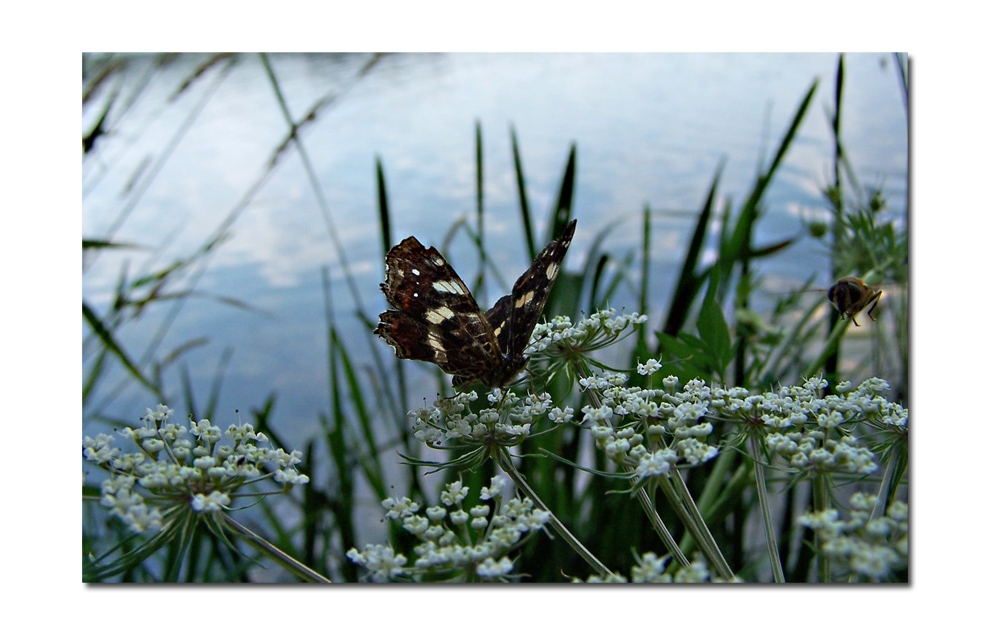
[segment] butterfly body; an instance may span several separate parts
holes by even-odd
[[[415,237],[408,237],[390,250],[386,258],[386,278],[381,288],[387,300],[395,308],[379,314],[380,321],[374,332],[392,346],[398,358],[428,361],[454,376],[453,383],[457,388],[477,381],[491,387],[505,385],[524,369],[528,360],[523,354],[560,269],[561,263],[573,237],[576,221],[570,221],[559,239],[553,241],[539,254],[531,267],[516,281],[510,294],[500,298],[490,310],[482,312],[470,291],[456,272],[434,247],[425,248]]]

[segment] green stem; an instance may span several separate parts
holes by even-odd
[[[673,505],[675,512],[685,525],[688,531],[695,539],[707,560],[716,570],[719,576],[728,580],[735,576],[717,545],[679,472],[675,468],[669,478],[657,480],[668,501]],[[658,515],[650,497],[637,495],[637,497],[662,541],[669,550],[683,566],[689,565],[689,559],[678,546]],[[600,408],[602,404],[597,394],[593,391],[588,391],[589,397],[595,407]],[[586,370],[582,367],[577,374],[587,378]],[[641,488],[638,493],[645,494]]]
[[[709,564],[714,567],[719,576],[726,580],[732,579],[734,574],[728,564],[720,550],[692,497],[683,479],[677,470],[673,470],[669,479],[660,479],[661,488],[667,495],[669,501],[675,503],[674,508],[689,532],[693,535]],[[672,487],[670,493],[664,486]]]
[[[775,583],[785,583],[785,579],[779,554],[779,549],[774,531],[764,467],[760,459],[761,455],[759,444],[755,435],[750,439],[753,456],[754,475],[759,502],[763,518],[764,532],[773,576]]]
[[[285,569],[297,575],[306,581],[322,583],[331,583],[331,581],[293,558],[276,547],[266,540],[232,518],[226,515],[225,524],[272,558]]]
[[[816,512],[821,512],[829,507],[829,498],[828,489],[824,473],[818,472],[812,477],[812,492],[814,508]],[[822,552],[823,542],[816,531],[815,536],[816,558],[818,563],[819,581],[829,583],[831,575],[829,558]]]
[[[609,576],[613,573],[591,553],[559,520],[528,484],[523,476],[515,467],[510,457],[506,451],[500,448],[494,456],[497,463],[512,479],[518,488],[522,491],[543,510],[550,514],[549,524],[562,539],[566,542],[594,569],[602,576]]]
[[[898,467],[901,457],[902,446],[898,444],[892,447],[888,462],[877,494],[877,498],[873,511],[872,509],[870,520],[874,520],[884,515],[891,501],[893,489],[894,474],[898,472]]]
[[[648,518],[667,550],[672,554],[682,567],[686,567],[690,566],[690,560],[679,547],[671,532],[666,527],[655,508],[652,497],[642,487],[637,490],[636,495]]]

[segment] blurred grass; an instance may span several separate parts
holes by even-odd
[[[423,394],[410,394],[405,370],[435,377],[437,394],[450,394],[449,381],[433,367],[398,360],[371,333],[378,318],[364,307],[331,214],[299,131],[319,118],[341,95],[327,95],[297,121],[290,115],[277,77],[266,56],[261,56],[273,93],[282,105],[288,133],[257,180],[209,240],[186,258],[134,277],[123,270],[113,302],[98,307],[84,301],[84,412],[96,421],[126,383],[137,383],[148,393],[149,405],[174,392],[162,383],[163,370],[206,341],[198,337],[168,351],[159,351],[161,335],[175,320],[232,223],[286,154],[294,149],[305,166],[371,353],[368,360],[357,358],[351,341],[340,330],[329,273],[324,269],[328,411],[319,415],[321,437],[308,442],[300,469],[313,480],[292,495],[260,503],[253,520],[273,545],[334,580],[357,581],[357,572],[343,554],[361,538],[361,501],[406,495],[423,502],[435,501],[440,478],[427,479],[409,464],[395,470],[396,454],[420,458],[420,445],[409,433],[407,411],[422,404]],[[650,356],[663,357],[665,371],[678,377],[760,389],[794,381],[820,365],[808,361],[820,355],[830,329],[815,307],[801,310],[799,293],[783,298],[770,316],[752,316],[749,299],[759,288],[758,263],[787,249],[797,237],[766,245],[752,244],[757,224],[764,217],[766,193],[795,140],[818,86],[814,81],[798,104],[768,164],[760,169],[737,210],[718,188],[726,160],[719,161],[702,201],[661,327],[655,304],[664,291],[651,286],[654,213],[643,207],[641,241],[636,250],[618,254],[607,250],[612,224],[587,238],[584,266],[570,253],[544,314],[579,316],[610,304],[624,291],[633,290],[637,311],[650,315],[653,332],[643,329],[620,360],[630,367]],[[653,530],[639,509],[620,496],[611,495],[608,481],[584,476],[569,463],[606,468],[587,435],[565,425],[523,446],[519,466],[532,487],[593,553],[607,553],[614,570],[628,570],[634,563],[631,549],[652,550]],[[691,472],[689,483],[716,538],[735,572],[748,571],[758,556],[741,531],[756,507],[746,495],[753,475],[733,452],[724,452],[714,464]],[[830,250],[857,254],[883,236],[883,250],[906,254],[906,236],[893,225],[878,222],[882,197],[859,188],[840,143],[841,57],[834,119],[835,180],[825,195],[835,211]],[[106,579],[130,580],[245,581],[257,563],[198,531],[166,547],[177,550],[129,569],[107,569]],[[577,146],[569,147],[555,198],[542,217],[543,237],[536,238],[540,217],[532,211],[519,140],[509,126],[515,181],[518,190],[520,231],[530,259],[572,219],[576,178]],[[462,231],[477,248],[478,265],[472,288],[483,307],[493,287],[503,293],[528,264],[520,261],[517,271],[499,272],[485,250],[484,158],[481,122],[475,126],[476,202],[473,224],[465,218],[451,228],[444,245]],[[560,581],[560,573],[584,571],[582,560],[558,541],[538,540],[525,546],[516,569],[528,573],[532,582]],[[116,334],[129,322],[146,318],[146,308],[157,305],[170,307],[157,337],[142,355],[127,350]],[[169,156],[167,146],[106,236],[84,238],[84,252],[93,259],[103,250],[141,248],[114,242],[113,235]],[[99,546],[127,542],[123,530],[90,505],[84,519],[84,553],[99,552]],[[224,351],[202,409],[187,371],[179,388],[188,409],[196,418],[213,415],[231,351]],[[384,161],[377,157],[375,167],[382,260],[395,241]],[[808,580],[810,571],[807,541],[791,540],[792,519],[784,513],[783,561],[793,563],[788,580]],[[283,448],[274,415],[275,394],[250,413],[255,425]],[[557,403],[580,411],[584,397],[559,376],[548,388]],[[218,55],[189,77],[182,90],[210,75],[207,70],[219,65],[218,83],[240,58]],[[84,103],[116,71],[112,60],[85,77]],[[907,385],[906,306],[893,312],[897,333],[905,335],[899,352]],[[868,202],[846,214],[840,170],[853,185],[853,195]],[[449,481],[460,476],[477,492],[489,473],[446,474]],[[104,113],[90,134],[90,148],[113,122]],[[102,384],[112,369],[124,369],[126,381],[109,389]],[[714,242],[718,256],[713,264],[701,266],[701,253]],[[410,538],[389,524],[392,541],[400,551]],[[660,507],[661,519],[671,527],[679,526],[671,510]],[[537,455],[540,448],[566,459],[560,463]],[[801,493],[790,489],[785,498],[792,509]],[[211,298],[250,310],[228,297]],[[357,78],[374,69],[376,55]],[[900,265],[896,258],[886,264],[888,272]],[[163,547],[166,541],[157,540],[147,550]]]

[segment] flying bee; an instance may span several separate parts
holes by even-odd
[[[869,306],[867,313],[871,320],[876,321],[873,313],[879,301],[882,291],[868,285],[860,278],[849,276],[837,281],[827,292],[827,298],[840,313],[840,317],[852,319],[856,326],[860,326],[854,317]]]
[[[835,308],[843,319],[851,319],[856,326],[861,326],[855,317],[865,309],[871,320],[876,321],[874,312],[882,294],[880,287],[899,283],[884,283],[868,285],[863,279],[851,276],[838,279],[830,288],[806,288],[789,292],[789,294],[818,293],[824,293],[829,301]]]

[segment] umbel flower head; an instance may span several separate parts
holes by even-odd
[[[460,456],[453,461],[437,463],[407,459],[414,464],[441,468],[445,466],[472,469],[508,448],[516,447],[535,434],[534,427],[542,416],[546,415],[552,424],[564,424],[574,419],[574,409],[568,406],[555,407],[548,392],[531,393],[521,396],[510,390],[495,387],[485,395],[490,406],[480,409],[471,407],[480,399],[476,391],[455,393],[452,397],[435,400],[432,405],[410,411],[414,436],[432,449],[457,450]],[[572,372],[594,361],[587,355],[592,351],[609,346],[646,321],[646,317],[636,314],[616,316],[613,309],[603,309],[573,325],[569,317],[557,317],[536,327],[526,350],[531,357],[531,367],[546,363],[551,375],[563,369]]]
[[[364,550],[350,549],[346,555],[353,563],[365,569],[373,581],[426,581],[507,580],[512,578],[513,562],[507,555],[550,520],[550,513],[537,508],[529,498],[505,498],[508,478],[498,475],[491,479],[490,486],[482,488],[478,504],[465,508],[470,492],[460,480],[446,485],[440,496],[440,504],[426,509],[420,514],[420,505],[406,497],[385,499],[382,503],[387,510],[386,516],[416,538],[413,561],[387,545],[366,545]]]
[[[842,520],[838,510],[831,509],[805,514],[798,519],[799,523],[812,529],[820,539],[822,553],[831,560],[834,566],[862,580],[881,581],[890,579],[896,571],[907,568],[908,546],[908,505],[901,501],[894,501],[887,509],[885,515],[870,519],[877,500],[876,496],[857,493],[850,498],[849,519]]]
[[[816,377],[799,386],[784,386],[777,390],[752,394],[746,389],[711,386],[696,378],[682,387],[676,376],[663,379],[661,388],[627,386],[627,375],[606,370],[580,379],[581,389],[592,395],[592,404],[584,407],[582,425],[589,428],[598,448],[616,464],[623,465],[640,479],[663,476],[676,466],[695,466],[714,458],[720,450],[707,442],[716,425],[737,424],[737,446],[747,435],[758,434],[769,458],[782,462],[784,469],[792,472],[819,471],[855,477],[870,475],[879,468],[876,455],[861,437],[867,434],[880,434],[880,447],[905,439],[908,413],[902,406],[887,401],[881,394],[888,386],[883,380],[869,379],[854,389],[847,381],[836,387],[836,395],[821,395],[827,383]],[[639,374],[652,375],[660,365],[653,360],[639,365]]]
[[[190,421],[188,427],[171,422],[172,410],[160,404],[155,410],[147,409],[141,428],[126,427],[118,433],[138,446],[136,452],[124,453],[114,445],[115,438],[107,433],[83,439],[83,454],[85,459],[106,469],[110,474],[101,484],[101,504],[134,531],[159,530],[171,519],[190,512],[198,515],[219,513],[228,509],[237,490],[257,481],[273,480],[286,488],[308,482],[308,477],[299,473],[295,467],[302,460],[300,451],[289,453],[274,447],[263,433],[256,432],[251,424],[232,424],[223,432],[207,420]]]

